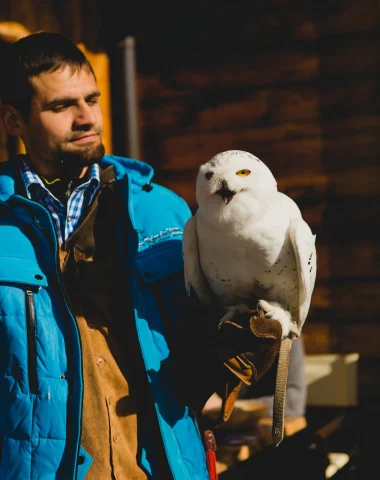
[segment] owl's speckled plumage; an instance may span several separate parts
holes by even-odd
[[[226,308],[227,313],[224,319],[232,315],[236,308],[244,304],[255,308],[257,303],[265,310],[267,317],[279,320],[282,326],[284,339],[291,332],[298,336],[308,313],[316,275],[316,257],[315,238],[295,202],[277,189],[277,183],[269,169],[263,162],[250,153],[238,150],[232,150],[218,154],[200,167],[196,185],[196,194],[198,205],[197,213],[186,223],[183,241],[183,250],[185,266],[185,279],[188,290],[191,286],[204,303]]]

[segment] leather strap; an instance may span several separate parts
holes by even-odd
[[[100,173],[100,186],[87,211],[83,216],[77,229],[68,239],[62,247],[67,253],[62,268],[62,272],[65,278],[65,284],[71,288],[76,289],[86,287],[86,292],[105,293],[105,287],[110,287],[110,283],[114,276],[113,264],[114,260],[115,242],[114,228],[116,224],[115,220],[117,212],[116,202],[113,201],[115,176],[113,166],[111,166]]]
[[[282,340],[279,352],[274,398],[273,405],[273,415],[272,438],[276,446],[280,444],[284,436],[284,411],[286,391],[290,354],[292,343],[292,338],[286,338]]]
[[[115,176],[114,167],[111,166],[101,172],[100,177],[100,186],[86,216],[77,229],[69,238],[64,245],[65,250],[69,252],[70,250],[74,249],[74,256],[76,261],[87,258],[93,255],[95,251],[94,226],[99,199],[105,188],[113,188],[113,184],[115,181]]]

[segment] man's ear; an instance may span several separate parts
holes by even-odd
[[[11,135],[20,136],[24,133],[24,121],[21,113],[17,110],[11,105],[0,105],[0,113],[6,132]]]

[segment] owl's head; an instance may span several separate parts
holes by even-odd
[[[248,205],[254,209],[254,204],[271,197],[277,190],[277,183],[269,168],[258,158],[250,153],[239,150],[231,150],[219,153],[206,163],[201,166],[198,173],[196,187],[196,196],[199,207],[229,208],[231,212],[236,209]]]

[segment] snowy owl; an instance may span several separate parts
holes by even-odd
[[[276,181],[270,170],[260,159],[248,152],[237,150],[230,150],[215,155],[210,161],[200,166],[196,183],[196,196],[198,208],[194,216],[189,219],[184,228],[183,247],[185,283],[188,291],[193,288],[202,303],[226,310],[221,322],[232,317],[238,311],[248,307],[262,309],[266,317],[280,321],[282,328],[282,344],[279,357],[279,367],[286,378],[280,379],[277,371],[278,383],[286,386],[287,366],[292,337],[299,336],[308,313],[316,277],[316,256],[315,237],[307,223],[303,220],[301,212],[296,203],[288,196],[278,191]],[[282,440],[283,430],[277,434],[277,443]],[[281,414],[283,419],[283,405],[280,405]],[[289,342],[283,347],[285,339]]]
[[[227,313],[224,319],[229,318],[240,306],[260,307],[266,312],[266,316],[277,320],[282,324],[283,338],[288,337],[290,333],[299,336],[309,309],[316,276],[316,257],[315,238],[295,202],[289,197],[277,190],[277,182],[268,167],[258,158],[250,153],[238,150],[221,152],[199,168],[196,185],[196,196],[198,208],[194,216],[188,220],[184,230],[183,245],[186,287],[194,289],[200,300],[207,304],[225,308]]]

